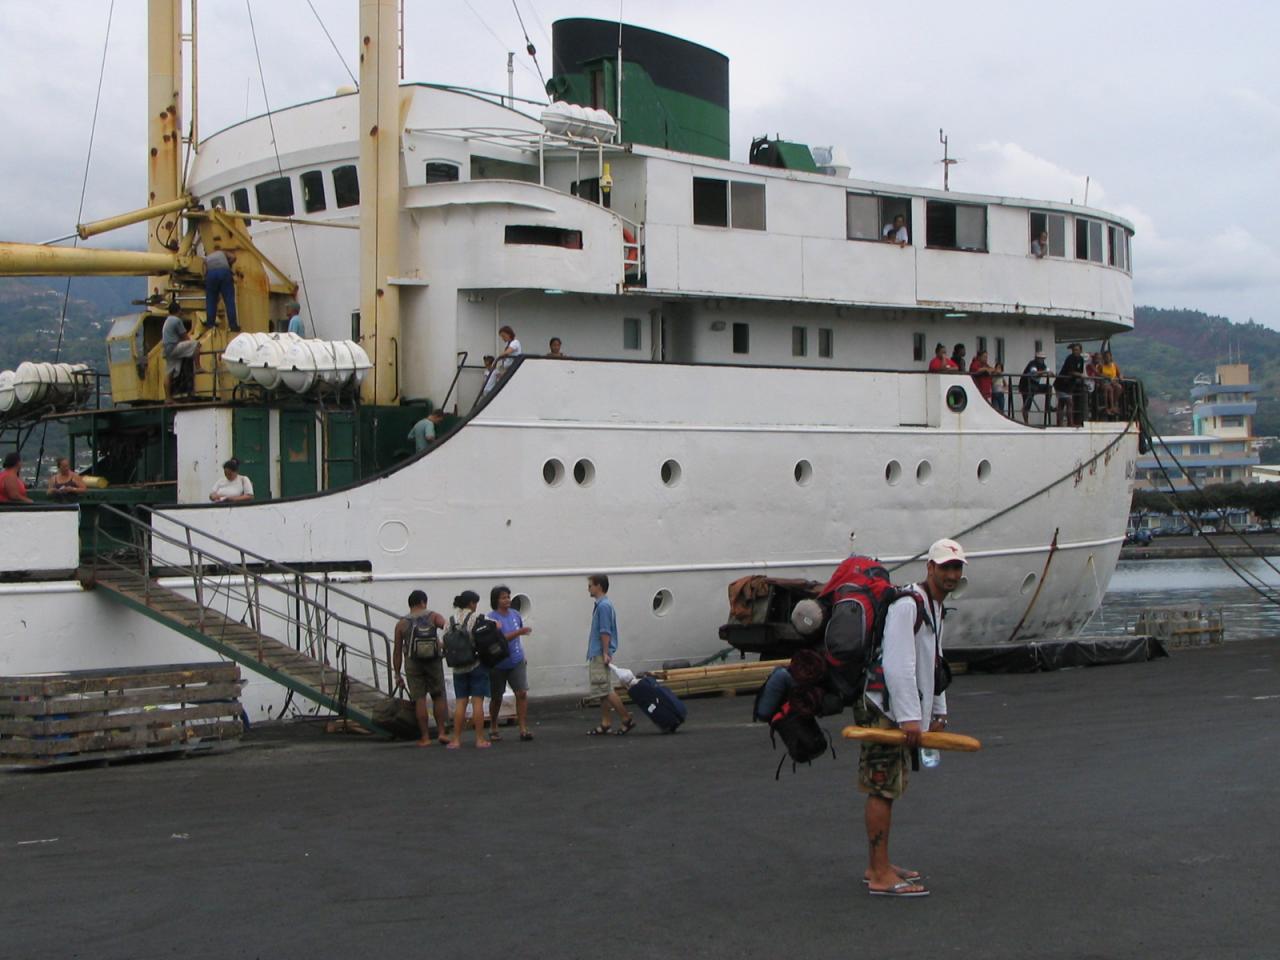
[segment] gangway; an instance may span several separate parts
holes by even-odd
[[[131,513],[105,504],[97,505],[92,557],[80,570],[80,581],[86,589],[96,589],[151,619],[375,733],[391,735],[376,719],[379,706],[386,705],[394,690],[390,666],[392,640],[374,622],[393,623],[399,616],[323,579],[257,554],[167,515],[142,506],[136,509],[162,519],[167,532]],[[362,679],[351,675],[351,661],[360,662]],[[271,634],[291,635],[294,646]],[[162,560],[157,562],[156,547],[162,545]]]

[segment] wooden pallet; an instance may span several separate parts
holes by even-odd
[[[0,677],[0,768],[31,769],[163,754],[205,752],[234,745],[243,732],[239,695],[242,684],[239,668],[234,663],[207,663]]]

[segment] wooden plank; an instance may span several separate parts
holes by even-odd
[[[224,662],[189,665],[167,665],[157,669],[119,668],[108,671],[71,671],[58,673],[0,677],[0,713],[5,712],[2,698],[23,696],[52,697],[75,694],[213,682],[232,682],[241,678],[237,664]]]
[[[178,686],[133,692],[110,693],[80,697],[45,698],[29,700],[0,701],[0,716],[11,717],[45,716],[63,714],[100,712],[136,708],[166,703],[197,703],[238,700],[243,683],[238,680],[232,683],[183,687]]]
[[[35,756],[75,754],[89,754],[101,750],[128,749],[186,742],[210,738],[219,739],[242,736],[243,728],[239,721],[196,725],[124,731],[104,731],[60,739],[34,740],[0,739],[0,756]]]
[[[24,738],[47,737],[70,733],[176,724],[222,717],[238,719],[243,709],[238,701],[195,704],[166,710],[141,710],[125,713],[90,713],[70,715],[65,719],[26,718],[22,719],[0,719],[0,734]]]
[[[142,757],[160,757],[195,756],[223,752],[239,746],[239,740],[232,738],[188,742],[183,744],[159,745],[137,748],[127,748],[64,756],[44,757],[5,758],[0,754],[0,769],[12,772],[25,772],[80,765],[108,763]]]

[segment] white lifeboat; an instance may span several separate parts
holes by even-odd
[[[14,370],[2,370],[0,374],[0,414],[8,413],[13,409],[16,403],[14,388]]]
[[[81,374],[89,368],[83,364],[36,362],[23,361],[13,373],[12,387],[14,400],[10,410],[46,402],[58,404],[73,402],[85,394],[85,382]]]

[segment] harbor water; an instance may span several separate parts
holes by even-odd
[[[1156,559],[1120,561],[1100,609],[1082,633],[1084,637],[1118,636],[1130,632],[1141,610],[1158,607],[1197,607],[1222,610],[1225,641],[1280,636],[1280,606],[1270,602],[1249,586],[1220,559]],[[1280,557],[1236,559],[1232,562],[1280,595]]]

